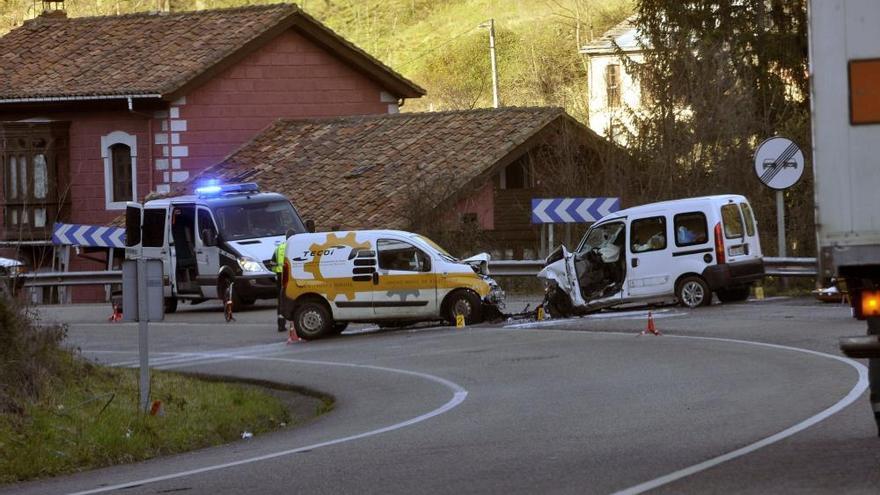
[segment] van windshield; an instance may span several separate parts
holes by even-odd
[[[300,218],[290,203],[286,201],[278,200],[266,202],[246,203],[235,205],[215,207],[213,211],[218,224],[219,231],[225,240],[232,241],[261,237],[266,237],[284,235],[288,229],[292,229],[295,233],[305,233],[305,228]]]
[[[417,234],[413,236],[413,237],[422,241],[436,250],[442,257],[448,261],[452,262],[456,262],[459,260],[453,256],[440,246],[432,240],[422,235]]]

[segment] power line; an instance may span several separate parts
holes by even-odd
[[[477,25],[476,27],[472,27],[465,31],[459,34],[436,46],[423,51],[416,56],[400,64],[396,64],[396,67],[402,67],[407,65],[422,58],[432,52],[440,48],[473,31],[479,27]]]

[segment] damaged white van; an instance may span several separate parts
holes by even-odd
[[[607,215],[591,226],[573,253],[561,246],[548,256],[545,266],[538,275],[545,283],[544,309],[554,316],[581,314],[628,303],[656,303],[676,300],[691,308],[711,304],[713,293],[723,302],[741,301],[748,298],[751,284],[764,276],[764,266],[756,220],[746,198],[738,195],[719,195],[668,201],[633,207]]]

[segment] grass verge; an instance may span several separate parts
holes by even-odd
[[[292,417],[289,402],[301,399],[291,393],[265,389],[253,385],[222,383],[179,374],[153,372],[151,398],[162,401],[162,414],[155,416],[140,414],[137,409],[137,370],[99,367],[71,357],[65,366],[66,370],[50,383],[40,399],[25,406],[21,413],[0,413],[0,483],[8,483],[128,462],[220,444],[241,438],[244,431],[255,435],[308,419],[308,417]],[[312,408],[317,415],[332,407],[325,398]]]

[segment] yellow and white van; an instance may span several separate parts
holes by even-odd
[[[298,234],[288,237],[282,278],[283,294],[281,304],[282,314],[293,323],[300,338],[311,339],[341,333],[349,322],[390,322],[443,320],[454,322],[457,315],[462,315],[468,324],[480,322],[489,311],[497,314],[503,302],[503,293],[495,281],[487,276],[488,255],[482,254],[466,260],[458,260],[428,238],[414,233],[391,230],[374,230]]]

